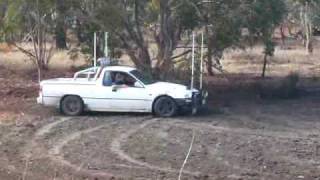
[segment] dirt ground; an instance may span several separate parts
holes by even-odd
[[[308,179],[320,179],[320,95],[316,93],[305,94],[292,100],[264,100],[255,96],[249,97],[248,94],[253,94],[240,82],[236,77],[229,90],[224,82],[219,85],[217,77],[208,110],[197,116],[176,117],[169,119],[159,119],[147,114],[131,114],[89,113],[80,117],[62,117],[57,110],[36,105],[37,85],[32,78],[23,78],[24,74],[18,74],[1,69],[2,75],[9,74],[16,81],[10,87],[9,82],[2,80],[2,96],[7,98],[0,103],[0,179],[9,180],[21,179],[26,180],[35,180],[52,179],[59,180],[82,179],[177,179],[180,168],[188,151],[193,133],[195,138],[191,154],[183,173],[183,179],[273,179],[277,180]],[[48,77],[63,75],[58,72],[52,72]],[[234,86],[238,86],[238,92],[234,93]]]
[[[228,71],[227,75],[216,76],[207,80],[210,97],[208,109],[197,116],[180,116],[168,119],[156,118],[147,114],[88,113],[79,117],[64,117],[57,110],[36,105],[35,100],[38,90],[37,75],[33,70],[19,71],[9,70],[8,66],[0,66],[0,154],[0,180],[70,180],[137,179],[157,179],[162,180],[178,179],[179,170],[187,154],[193,134],[195,138],[190,156],[184,169],[182,179],[218,180],[254,180],[258,179],[291,180],[298,179],[315,180],[320,179],[320,112],[319,51],[299,62],[299,57],[305,57],[302,51],[296,51],[292,54],[289,49],[281,51],[279,56],[274,57],[268,71],[271,80],[281,79],[290,72],[297,72],[302,76],[298,87],[303,90],[298,96],[292,99],[262,99],[256,92],[255,86],[261,65],[258,54],[260,50],[252,50],[248,52],[235,52],[227,56],[224,65]],[[45,78],[65,76],[70,76],[73,72],[53,70],[45,73]],[[286,53],[291,53],[289,57]]]
[[[159,119],[145,114],[89,114],[79,117],[65,117],[60,115],[54,110],[33,105],[35,109],[49,113],[48,115],[36,116],[25,115],[22,122],[0,125],[0,177],[5,180],[28,179],[36,180],[51,179],[149,179],[177,179],[179,170],[184,160],[194,132],[195,138],[192,151],[183,175],[183,179],[289,179],[320,179],[320,124],[319,117],[320,97],[309,96],[294,100],[281,101],[242,102],[235,102],[219,109],[213,109],[202,115],[191,117],[178,117],[170,119]]]

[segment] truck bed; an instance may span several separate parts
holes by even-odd
[[[70,78],[57,78],[55,79],[51,79],[43,81],[42,82],[41,84],[50,85],[54,85],[58,84],[65,85],[92,85],[96,84],[97,81],[93,79],[83,78],[76,78],[78,79]]]

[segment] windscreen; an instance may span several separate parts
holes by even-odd
[[[146,75],[140,72],[141,71],[134,70],[133,71],[129,72],[133,75],[143,83],[146,85],[149,85],[155,83],[155,82],[151,76],[150,75]]]

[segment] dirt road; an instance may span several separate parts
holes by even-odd
[[[26,124],[14,125],[0,125],[0,179],[8,180],[15,179],[34,180],[53,179],[57,180],[88,179],[177,179],[179,170],[187,153],[194,131],[195,139],[191,155],[185,168],[183,179],[289,179],[320,179],[320,98],[310,97],[297,100],[247,103],[238,102],[198,117],[178,117],[170,119],[160,119],[147,115],[92,114],[80,117],[64,117],[54,113],[52,117],[30,121]]]

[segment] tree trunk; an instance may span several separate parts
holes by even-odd
[[[266,71],[267,61],[268,56],[265,52],[264,59],[264,60],[262,72],[262,78],[265,78]]]
[[[38,81],[39,85],[42,79],[42,72],[41,67],[37,67],[38,77]]]
[[[64,27],[64,22],[63,24],[59,23],[58,22],[55,32],[56,48],[59,49],[67,49],[66,34]]]
[[[153,72],[152,69],[151,59],[149,54],[148,49],[147,47],[140,48],[138,49],[130,49],[128,46],[126,49],[128,55],[135,65],[137,69],[138,69],[144,73],[147,74],[152,75]]]
[[[67,49],[66,35],[65,26],[65,22],[64,18],[65,10],[64,3],[66,3],[62,0],[57,0],[56,3],[57,14],[56,25],[55,32],[56,48],[61,49]]]
[[[170,6],[171,2],[167,0],[161,0],[159,6],[160,4],[160,16],[159,31],[156,33],[155,38],[157,44],[158,50],[157,58],[156,69],[161,77],[162,79],[166,79],[170,77],[170,76],[174,70],[174,66],[173,59],[172,60],[173,53],[176,48],[181,35],[182,29],[181,25],[176,22],[172,11],[172,7]]]
[[[294,36],[294,32],[293,34],[292,29],[290,22],[287,27],[289,35],[292,36]]]
[[[281,36],[282,46],[285,46],[286,34],[285,36],[284,27],[283,23],[280,27],[280,32]]]
[[[207,63],[207,69],[209,76],[213,76],[214,75],[212,67],[213,65],[213,61],[212,63],[213,59],[212,48],[209,47],[208,49],[208,53],[207,58],[208,56]]]
[[[80,44],[83,43],[84,43],[86,39],[84,37],[82,33],[83,33],[83,26],[77,18],[76,23],[76,29],[75,27],[76,34],[78,41],[77,47],[78,46],[82,45]]]
[[[142,65],[141,66],[141,70],[142,70],[146,73],[151,75],[152,73],[152,64],[149,52],[147,47],[143,47],[140,51],[141,51],[138,56],[138,58],[139,58]]]
[[[311,54],[313,53],[313,49],[312,34],[312,25],[310,21],[306,24],[306,49],[307,53]]]
[[[167,48],[164,44],[164,46],[158,46],[159,48],[158,52],[157,61],[156,70],[158,74],[157,78],[163,79],[167,79],[170,75],[172,72],[174,67],[173,66],[171,58],[173,54],[173,52],[170,48],[170,50],[168,50],[168,46]]]
[[[305,4],[303,10],[303,22],[305,34],[305,44],[306,52],[309,54],[313,53],[313,48],[312,35],[312,29],[313,27],[311,17],[310,18],[312,11],[311,13],[310,4],[309,2],[305,2]]]

